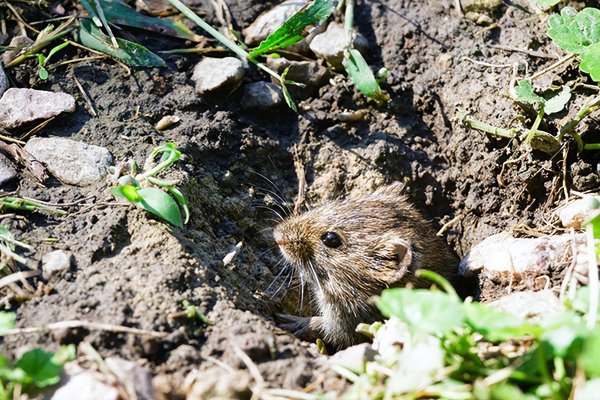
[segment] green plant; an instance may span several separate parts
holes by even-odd
[[[344,22],[347,38],[347,45],[344,53],[344,57],[342,64],[350,79],[361,93],[381,104],[389,100],[389,96],[380,88],[379,83],[361,53],[357,50],[353,48],[354,38],[353,26],[354,22],[354,0],[345,0],[339,4],[345,6],[345,15]],[[383,70],[381,75],[387,74],[387,70]]]
[[[566,7],[561,10],[560,14],[555,14],[551,15],[548,21],[549,28],[548,35],[561,49],[580,57],[580,66],[581,71],[588,73],[594,81],[600,82],[600,10],[593,8],[585,8],[578,13],[573,7]]]
[[[36,57],[38,61],[38,76],[43,80],[47,80],[49,76],[48,72],[45,67],[48,62],[53,55],[67,46],[72,42],[66,41],[52,48],[49,52],[47,56],[46,56],[41,53],[37,53],[32,55],[28,55],[28,57]]]
[[[55,353],[47,352],[39,348],[35,348],[24,353],[16,362],[12,363],[4,356],[0,354],[0,400],[12,400],[15,393],[26,393],[33,388],[42,388],[53,385],[59,382],[63,366],[66,362],[75,359],[75,345],[62,346],[59,351]],[[14,328],[15,322],[15,314],[8,312],[0,312],[0,336]]]
[[[533,320],[525,319],[477,302],[462,302],[454,292],[442,292],[434,290],[395,288],[384,291],[377,303],[383,314],[392,318],[385,325],[373,324],[374,335],[399,335],[399,326],[406,326],[402,345],[392,345],[381,338],[378,357],[353,371],[338,364],[335,369],[354,382],[348,398],[419,398],[478,399],[564,399],[575,393],[582,393],[597,387],[600,376],[600,325],[595,317],[593,325],[587,323],[590,311],[597,318],[598,304],[590,306],[592,289],[585,287],[575,290],[573,286],[562,312]],[[433,277],[438,283],[444,279],[428,271],[422,276]],[[388,331],[381,330],[390,325]]]
[[[189,209],[187,201],[180,190],[176,186],[176,182],[169,181],[156,178],[158,174],[171,166],[181,158],[181,152],[177,150],[173,143],[167,143],[154,149],[146,160],[141,173],[137,174],[137,165],[134,161],[128,162],[126,172],[124,167],[112,169],[118,178],[119,186],[111,189],[110,193],[115,196],[123,198],[156,215],[176,226],[180,227],[189,220]],[[185,220],[182,219],[180,207],[184,210]],[[158,162],[155,160],[160,156]],[[124,171],[126,175],[121,175]]]

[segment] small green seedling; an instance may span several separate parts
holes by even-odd
[[[560,147],[560,142],[553,136],[547,133],[538,131],[539,126],[545,114],[551,114],[559,112],[563,110],[571,97],[571,91],[568,86],[564,86],[560,92],[549,99],[540,96],[535,93],[530,82],[526,80],[520,80],[515,88],[516,100],[538,106],[537,116],[527,134],[524,143],[531,143],[532,147],[537,148],[551,154],[557,151]],[[535,143],[532,143],[533,138],[541,139]]]
[[[548,21],[549,28],[548,35],[560,48],[570,53],[577,54],[580,58],[580,70],[590,75],[595,82],[600,82],[600,10],[593,8],[585,8],[578,13],[573,7],[566,7],[561,10],[560,14],[553,14]]]
[[[388,69],[382,68],[376,79],[371,69],[360,52],[353,48],[354,38],[353,28],[354,22],[354,0],[344,0],[345,12],[344,22],[347,38],[347,43],[342,64],[350,79],[361,93],[374,100],[380,105],[389,100],[389,95],[381,89],[379,83],[387,78]]]
[[[137,164],[133,161],[128,163],[129,169],[128,173],[121,176],[122,169],[112,168],[118,177],[119,186],[111,189],[110,193],[115,196],[123,198],[156,215],[176,226],[180,227],[189,220],[189,209],[187,201],[180,190],[176,186],[176,182],[158,179],[156,175],[168,168],[180,159],[182,153],[171,143],[167,143],[154,149],[148,157],[140,174],[137,173]],[[181,214],[180,207],[184,210],[185,217],[183,221]],[[157,164],[155,160],[160,156]]]
[[[68,46],[71,42],[68,40],[56,46],[51,49],[47,56],[43,55],[42,53],[38,53],[27,56],[30,57],[37,57],[38,63],[38,76],[43,80],[47,80],[49,76],[47,69],[45,67],[53,55],[64,48]]]
[[[186,315],[186,316],[191,319],[195,319],[202,323],[206,325],[214,325],[214,323],[205,315],[198,310],[196,306],[192,305],[189,301],[183,299],[182,304],[185,309]]]
[[[37,388],[44,388],[58,383],[65,363],[75,359],[75,345],[62,346],[59,351],[55,353],[47,352],[39,348],[35,348],[23,354],[15,363],[11,363],[5,356],[0,355],[0,400],[6,400],[13,399],[16,392],[15,388],[20,387],[19,392],[27,393],[30,389]],[[0,312],[0,337],[15,328],[15,314],[8,312]]]

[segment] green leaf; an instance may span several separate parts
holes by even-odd
[[[583,368],[588,378],[596,378],[600,377],[600,332],[597,328],[586,339],[583,346],[583,350],[578,360],[580,364]]]
[[[593,8],[585,8],[578,13],[571,7],[566,7],[561,10],[561,15],[555,14],[551,16],[548,21],[549,26],[548,35],[559,47],[568,52],[580,54],[590,45],[600,42],[600,10]]]
[[[308,33],[307,26],[317,26],[323,23],[332,13],[335,7],[336,2],[329,0],[315,0],[311,5],[303,7],[286,21],[263,41],[261,42],[259,46],[249,53],[248,59],[252,60],[261,54],[288,47],[302,40]]]
[[[290,68],[290,66],[288,66],[281,75],[281,87],[284,98],[289,108],[296,112],[297,112],[297,108],[295,103],[292,98],[286,85],[286,77]]]
[[[565,107],[571,97],[571,90],[569,86],[563,86],[561,92],[556,95],[545,101],[545,106],[544,110],[546,114],[551,114],[562,111]]]
[[[342,62],[343,65],[350,78],[359,91],[368,97],[373,99],[379,103],[383,103],[387,100],[387,96],[380,88],[370,68],[359,51],[352,48]]]
[[[16,317],[15,313],[10,312],[6,312],[0,311],[0,336],[1,336],[7,331],[11,330],[15,328],[15,323]]]
[[[559,3],[562,0],[536,0],[537,5],[543,10],[547,10]]]
[[[43,80],[47,80],[49,76],[48,72],[43,66],[39,66],[38,72],[39,78]]]
[[[139,202],[143,199],[139,194],[137,188],[131,185],[122,185],[124,186],[119,186],[111,189],[110,192],[112,195],[120,197],[135,203]]]
[[[150,67],[162,67],[166,66],[164,60],[141,45],[118,38],[116,38],[119,48],[113,47],[110,38],[94,25],[90,19],[81,19],[77,34],[77,40],[82,44],[93,49],[114,57],[118,58],[126,64],[131,66]]]
[[[138,204],[146,210],[164,219],[174,225],[180,227],[182,226],[182,219],[178,204],[171,196],[162,190],[157,188],[146,188],[138,191],[138,193],[142,199]]]
[[[147,16],[140,13],[120,0],[103,0],[100,4],[107,20],[113,24],[131,27],[189,40],[199,41],[200,36],[195,34],[186,26],[179,22]],[[95,0],[79,0],[91,16],[96,15]]]
[[[481,333],[485,339],[491,342],[496,342],[508,340],[512,338],[530,335],[539,331],[533,326],[528,324],[519,317],[481,303],[474,302],[474,303],[465,304],[465,308],[467,316],[466,321],[469,326],[475,331]]]
[[[600,43],[594,43],[586,48],[580,55],[581,61],[579,66],[580,70],[584,72],[589,74],[595,82],[600,82]]]
[[[47,352],[41,349],[37,348],[24,354],[16,363],[16,367],[24,371],[27,376],[31,378],[31,382],[40,388],[52,385],[58,383],[60,380],[60,374],[62,370],[62,364],[56,359],[55,354]]]
[[[580,318],[573,313],[568,312],[545,318],[541,323],[542,332],[540,336],[543,345],[547,348],[551,350],[552,357],[559,357],[564,358],[570,354],[574,354],[580,351],[585,339],[589,332]]]
[[[541,106],[545,106],[545,99],[535,93],[532,86],[530,82],[526,80],[520,80],[515,88],[515,91],[517,95],[517,100],[531,104],[538,104]]]
[[[415,331],[436,334],[443,334],[463,324],[466,316],[465,311],[462,304],[446,293],[420,289],[395,288],[384,290],[377,304],[383,315],[387,317],[391,316],[395,316],[405,322],[409,327]]]

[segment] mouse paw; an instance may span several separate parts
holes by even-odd
[[[293,333],[294,335],[306,340],[313,341],[317,339],[320,336],[322,317],[304,317],[287,314],[275,314],[280,321],[281,321],[278,326]]]

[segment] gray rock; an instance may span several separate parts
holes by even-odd
[[[280,74],[284,72],[286,68],[289,68],[286,79],[305,84],[304,88],[299,87],[289,84],[288,88],[294,97],[304,95],[309,96],[315,93],[322,85],[327,77],[328,73],[326,68],[313,61],[291,61],[284,58],[275,58],[269,57],[266,62],[268,67]]]
[[[473,276],[483,271],[487,274],[511,275],[517,279],[527,272],[544,271],[560,265],[566,253],[570,251],[574,239],[579,253],[584,246],[585,240],[584,235],[562,235],[534,238],[513,238],[510,233],[504,232],[489,237],[473,247],[461,261],[459,267],[459,274],[467,276]]]
[[[8,129],[12,129],[33,121],[41,119],[47,119],[57,115],[63,112],[71,112],[75,111],[75,99],[71,95],[64,93],[60,93],[21,88],[10,88],[4,94],[0,100],[0,127]]]
[[[31,138],[24,148],[38,160],[46,165],[49,171],[57,178],[65,183],[80,186],[85,186],[93,184],[103,179],[108,172],[108,168],[113,163],[113,159],[110,153],[106,148],[75,141],[70,139],[60,138]]]
[[[11,181],[17,177],[17,172],[14,167],[11,161],[6,157],[2,154],[0,154],[0,187]]]
[[[242,108],[250,110],[265,111],[272,109],[282,104],[284,100],[283,94],[280,88],[276,84],[260,81],[262,82],[251,83],[244,86],[242,98]]]
[[[9,86],[9,84],[8,79],[4,70],[1,64],[0,65],[0,97],[5,93]]]
[[[14,59],[21,52],[23,48],[31,46],[34,42],[33,40],[25,36],[15,36],[10,42],[8,47],[14,48],[15,49],[10,49],[4,52],[2,55],[3,64],[6,65]]]
[[[73,255],[71,252],[63,250],[56,250],[46,254],[42,258],[42,267],[43,275],[44,279],[49,279],[53,275],[61,271],[68,270],[72,265],[74,260]]]
[[[538,292],[530,291],[516,292],[489,303],[493,307],[516,315],[522,318],[533,318],[559,314],[565,309],[557,296],[550,290],[536,291]]]
[[[101,375],[81,368],[77,366],[70,366],[75,363],[66,363],[64,372],[65,378],[61,381],[60,386],[56,389],[51,397],[51,400],[117,400],[120,398],[118,390],[114,387],[106,383],[101,380]]]
[[[110,357],[105,360],[108,367],[118,376],[121,381],[130,382],[133,389],[138,400],[153,400],[157,399],[157,395],[152,385],[152,376],[147,369],[131,361],[124,360],[119,358]]]
[[[287,0],[260,15],[252,24],[245,29],[243,31],[246,43],[251,46],[256,45],[265,39],[289,18],[293,15],[309,1],[306,0]]]
[[[330,23],[325,32],[316,35],[310,44],[310,49],[318,56],[324,59],[335,68],[339,69],[343,68],[342,63],[345,48],[346,48],[348,39],[343,25],[336,23]],[[356,33],[353,44],[353,47],[360,51],[364,54],[364,51],[368,49],[368,42],[365,37]]]
[[[244,76],[244,70],[242,62],[238,59],[233,57],[215,58],[205,57],[194,67],[192,79],[195,83],[195,88],[198,93],[202,94],[224,90],[231,90],[238,86]]]

